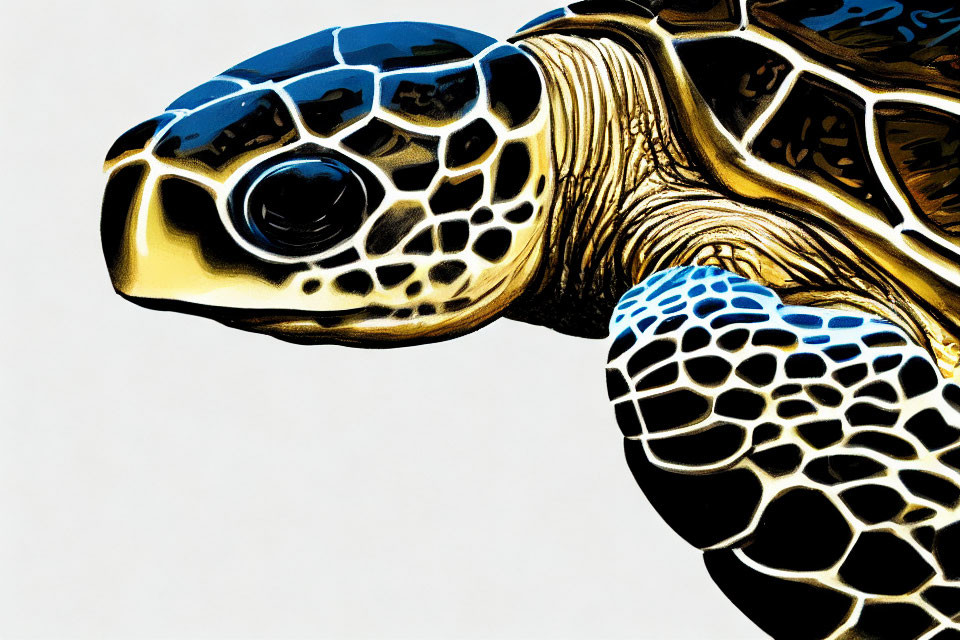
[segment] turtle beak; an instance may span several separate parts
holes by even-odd
[[[125,255],[132,239],[136,206],[142,195],[143,186],[147,171],[145,163],[134,163],[123,167],[113,173],[109,178],[105,191],[101,214],[101,240],[104,256],[113,285],[118,292],[123,293],[127,260]]]
[[[175,115],[168,113],[151,119],[133,127],[118,137],[108,151],[105,160],[105,169],[108,169],[119,160],[142,151],[161,129],[174,119]]]
[[[145,163],[132,162],[114,171],[118,164],[144,151],[157,134],[176,117],[172,114],[164,114],[136,125],[118,137],[107,152],[104,163],[104,172],[110,172],[104,198],[101,219],[101,238],[104,254],[114,287],[119,291],[119,282],[122,269],[122,254],[134,204],[140,198],[143,184],[147,172]]]

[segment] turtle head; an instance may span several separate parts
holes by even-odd
[[[502,313],[531,280],[540,262],[554,178],[546,93],[540,73],[530,56],[519,48],[470,31],[422,23],[390,23],[323,31],[251,58],[176,99],[163,114],[123,134],[108,152],[101,230],[105,258],[116,290],[140,305],[207,316],[231,325],[294,341],[399,344],[437,339],[469,330]]]

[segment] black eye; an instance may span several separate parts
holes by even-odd
[[[252,186],[246,205],[246,220],[252,234],[266,249],[278,254],[290,256],[305,256],[317,254],[337,245],[357,232],[363,222],[367,209],[367,193],[361,180],[348,166],[333,158],[292,160],[270,169]]]

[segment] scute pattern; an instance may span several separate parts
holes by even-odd
[[[801,74],[790,94],[753,144],[753,148],[759,157],[789,170],[798,172],[817,182],[830,184],[879,209],[885,214],[890,225],[894,227],[902,223],[902,216],[878,180],[871,161],[864,130],[865,106],[855,95],[831,84],[823,82],[809,74]]]
[[[953,237],[960,236],[960,127],[960,118],[938,109],[917,105],[913,106],[895,103],[879,103],[876,108],[882,150],[902,192],[906,195],[918,217],[928,221],[936,228]]]
[[[669,29],[680,31],[690,29],[707,27],[732,29],[740,24],[740,4],[738,0],[672,0],[662,3],[658,16],[662,23]]]
[[[960,170],[955,161],[960,120],[960,7],[952,0],[811,0],[585,0],[538,21],[534,30],[549,30],[551,22],[566,26],[573,15],[621,14],[653,18],[654,32],[675,47],[680,66],[719,121],[736,141],[737,151],[759,158],[793,178],[799,174],[845,199],[872,208],[872,213],[901,236],[899,248],[912,259],[940,261],[953,269],[960,260],[960,240],[955,229],[960,211]],[[710,148],[701,150],[707,157],[715,152]]]
[[[503,47],[495,50],[482,60],[481,67],[488,89],[493,110],[506,125],[512,127],[521,126],[530,120],[535,114],[540,101],[539,76],[536,68],[530,58],[511,48]]]
[[[369,114],[372,109],[375,90],[375,76],[367,70],[349,69],[338,69],[321,74],[311,75],[288,84],[285,89],[297,105],[306,126],[317,136],[330,137]]]
[[[855,69],[856,76],[885,87],[935,88],[956,95],[960,89],[960,58],[957,53],[960,39],[960,9],[953,0],[923,0],[919,2],[899,0],[748,0],[750,18],[820,60],[838,68]]]
[[[405,120],[428,126],[445,126],[460,120],[464,114],[470,110],[479,98],[479,82],[476,70],[472,65],[460,68],[437,71],[417,71],[387,76],[381,82],[381,90],[385,107],[390,112]]]
[[[188,166],[199,163],[214,170],[223,169],[229,164],[265,147],[283,144],[298,139],[298,134],[291,114],[276,92],[269,90],[262,90],[227,98],[200,109],[187,118],[177,120],[162,136],[155,146],[155,154],[161,158],[177,161]]]
[[[918,638],[929,631],[960,630],[948,611],[956,606],[952,589],[960,589],[960,476],[954,459],[960,460],[960,413],[948,398],[957,398],[956,386],[941,380],[924,349],[911,344],[898,328],[868,314],[786,306],[771,291],[715,267],[680,267],[653,275],[625,295],[614,314],[608,388],[626,443],[627,460],[640,485],[657,510],[683,538],[704,550],[711,575],[732,600],[766,631],[778,638],[854,638],[858,633],[880,638]],[[878,372],[869,365],[899,355],[897,364]],[[685,321],[668,332],[655,330],[681,315]],[[692,317],[684,308],[695,300]]]

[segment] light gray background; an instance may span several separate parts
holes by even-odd
[[[388,351],[296,347],[192,317],[145,311],[114,296],[102,264],[98,235],[102,156],[118,133],[154,114],[177,95],[247,56],[327,26],[404,19],[442,21],[504,37],[557,0],[333,1],[1,3],[0,7],[0,167],[2,286],[0,340],[0,636],[9,638],[759,638],[763,635],[728,603],[708,578],[699,556],[660,521],[630,477],[603,384],[604,345],[506,321],[459,340],[427,347]]]

